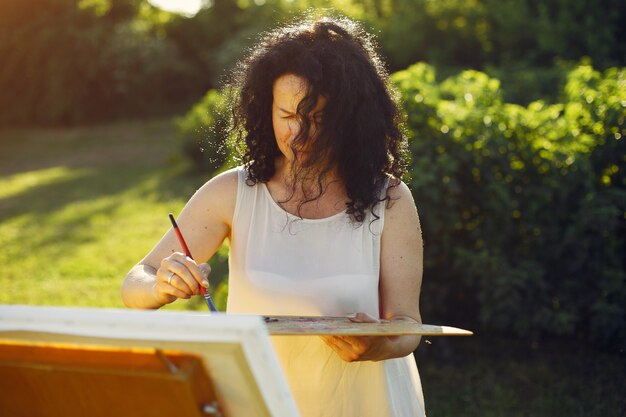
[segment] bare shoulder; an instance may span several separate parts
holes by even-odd
[[[389,199],[386,210],[390,214],[407,214],[407,212],[413,212],[417,213],[416,207],[411,190],[409,188],[404,182],[398,179],[392,178],[387,191],[390,201]]]
[[[407,185],[402,181],[397,179],[391,179],[388,191],[388,195],[390,199],[385,210],[385,215],[384,232],[395,234],[405,232],[410,229],[417,230],[421,229],[416,205],[411,191]]]
[[[212,178],[203,186],[215,191],[220,191],[228,193],[232,193],[236,194],[237,189],[238,175],[239,168],[233,168],[223,172]]]
[[[218,175],[212,178],[199,188],[189,201],[189,205],[203,207],[213,212],[226,223],[230,223],[233,215],[237,197],[238,177],[238,168],[233,168]]]
[[[409,198],[412,202],[413,200],[411,191],[404,181],[401,180],[394,177],[389,178],[389,186],[387,191],[389,196],[392,200],[396,200]]]

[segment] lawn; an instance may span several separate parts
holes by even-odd
[[[171,120],[154,120],[143,122],[129,122],[90,128],[77,128],[58,130],[5,130],[0,133],[0,279],[0,303],[106,307],[123,307],[118,290],[127,271],[148,252],[170,225],[167,214],[179,212],[186,201],[204,181],[203,176],[190,174],[186,164],[179,156],[175,129]],[[176,302],[171,308],[197,308],[200,300]]]
[[[488,335],[479,332],[468,338],[429,338],[430,344],[423,341],[416,353],[422,380],[428,417],[622,417],[626,416],[626,398],[623,391],[626,386],[626,357],[596,350],[591,340],[587,345],[576,340],[548,339],[530,340],[508,338],[502,335]]]
[[[168,212],[178,213],[186,201],[206,179],[202,175],[190,173],[187,163],[179,156],[175,127],[170,119],[128,122],[86,128],[52,129],[15,129],[0,131],[0,304],[123,307],[118,291],[126,272],[143,257],[169,227]],[[429,417],[476,416],[484,417],[497,416],[529,417],[540,416],[625,416],[626,357],[596,350],[591,340],[586,344],[573,340],[519,340],[479,332],[471,338],[432,338],[423,341],[416,354],[422,378]],[[166,308],[181,309],[205,308],[199,296],[193,300],[177,302]],[[225,273],[223,252],[214,265],[216,272],[211,279],[214,286]],[[223,308],[225,290],[221,286],[216,302]]]

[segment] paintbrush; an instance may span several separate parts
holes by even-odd
[[[171,212],[169,216],[171,222],[179,242],[186,256],[193,259],[189,249],[177,224]],[[204,286],[200,285],[201,292],[204,297],[209,308],[213,313],[218,311],[215,306],[209,292],[207,290]]]

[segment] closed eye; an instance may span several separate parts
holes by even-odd
[[[312,117],[309,119],[311,123],[319,125],[322,124],[323,118],[321,115],[317,115],[313,117]],[[284,116],[280,116],[281,119],[286,120],[291,120],[296,118],[296,116],[294,115],[288,115]]]

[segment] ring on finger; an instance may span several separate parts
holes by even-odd
[[[172,277],[176,274],[174,272],[170,272],[167,277],[167,284],[170,285],[171,285],[171,281]]]

